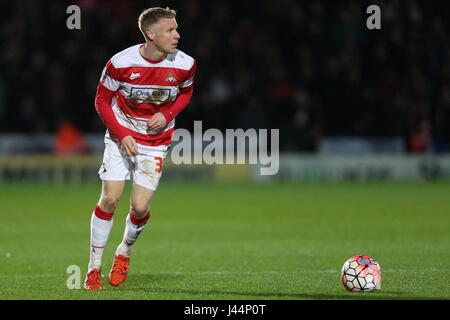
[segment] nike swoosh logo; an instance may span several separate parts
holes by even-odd
[[[140,77],[140,73],[131,73],[130,78],[129,76],[130,80],[133,80],[139,77]]]

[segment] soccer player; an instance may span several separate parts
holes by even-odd
[[[102,73],[95,100],[95,108],[106,127],[104,159],[99,171],[102,182],[101,196],[92,214],[90,240],[90,258],[84,286],[86,290],[102,290],[101,268],[102,254],[113,224],[113,215],[124,189],[125,181],[132,178],[133,184],[130,202],[130,208],[126,221],[123,239],[116,250],[112,268],[109,274],[109,283],[114,286],[122,284],[127,277],[132,246],[150,218],[149,208],[153,195],[157,188],[162,172],[164,160],[174,132],[175,118],[188,104],[192,96],[196,62],[192,57],[177,49],[180,36],[177,30],[176,12],[168,8],[155,7],[144,10],[139,16],[138,25],[145,38],[145,44],[139,44],[126,49],[113,56],[106,65]]]

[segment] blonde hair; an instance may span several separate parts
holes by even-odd
[[[168,7],[164,8],[158,7],[153,7],[144,10],[140,15],[138,19],[138,24],[139,28],[143,35],[146,40],[149,40],[147,35],[145,31],[149,25],[156,23],[159,19],[164,18],[176,18],[176,11]]]

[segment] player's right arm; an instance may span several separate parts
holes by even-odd
[[[111,106],[111,102],[115,94],[119,89],[120,85],[120,74],[117,69],[113,65],[111,59],[103,70],[101,78],[97,88],[95,99],[95,108],[103,122],[109,131],[119,142],[124,152],[129,156],[138,155],[136,140],[126,131],[126,129],[119,124],[115,116]]]

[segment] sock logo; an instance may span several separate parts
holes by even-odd
[[[92,251],[92,253],[96,253],[98,252],[94,249],[102,249],[105,247],[99,247],[91,245],[92,249],[91,253]]]

